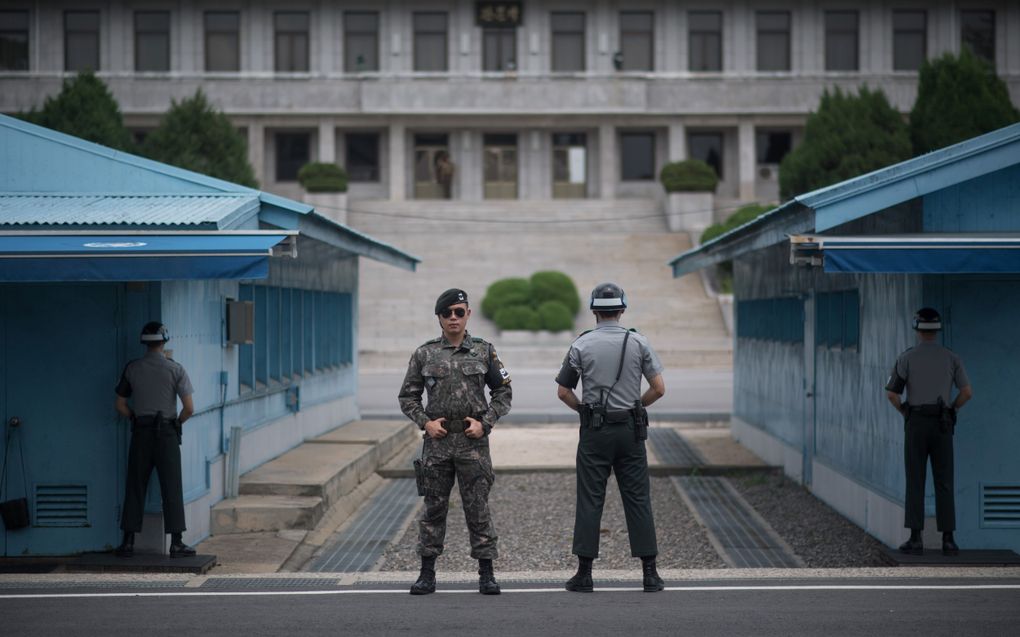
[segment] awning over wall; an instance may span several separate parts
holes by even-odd
[[[252,231],[174,232],[165,231],[107,232],[13,232],[0,232],[0,281],[16,282],[69,281],[140,281],[190,279],[259,279],[268,277],[268,260],[270,256],[288,254],[296,257],[296,231]]]
[[[791,262],[797,264],[822,265],[826,273],[910,273],[917,274],[1020,273],[1020,235],[1001,234],[993,235],[934,235],[866,236],[841,237],[800,235],[791,237]]]

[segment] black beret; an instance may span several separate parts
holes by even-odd
[[[443,310],[454,304],[463,303],[468,304],[468,298],[467,293],[462,290],[453,288],[455,289],[448,289],[439,296],[436,302],[435,309],[435,314],[439,314]]]

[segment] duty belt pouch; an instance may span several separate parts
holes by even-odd
[[[647,440],[648,434],[648,418],[647,411],[638,399],[630,411],[634,428],[635,441],[640,442]]]
[[[29,509],[27,495],[27,480],[24,461],[22,444],[19,437],[19,455],[21,462],[22,475],[23,481],[24,497],[11,499],[0,502],[0,517],[3,521],[6,530],[11,531],[28,527],[30,523]],[[8,432],[3,467],[0,471],[0,497],[2,497],[4,483],[6,482],[8,454],[14,439],[14,430]]]
[[[174,430],[176,434],[178,444],[181,445],[182,443],[182,436],[183,432],[182,425],[179,419],[175,419],[171,421],[173,425]]]
[[[426,496],[425,477],[424,473],[425,469],[420,458],[416,458],[413,462],[417,492],[417,496]]]

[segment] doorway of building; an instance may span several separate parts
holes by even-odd
[[[518,195],[518,165],[517,134],[486,134],[483,139],[484,145],[484,198],[489,199],[516,199]]]
[[[587,197],[587,156],[586,135],[582,133],[555,133],[553,137],[553,198],[561,199],[582,198]]]
[[[119,422],[113,406],[115,385],[119,376],[120,310],[119,286],[115,284],[37,284],[29,285],[0,285],[0,414],[5,429],[13,417],[21,421],[16,433],[24,454],[26,478],[23,482],[18,465],[8,467],[8,482],[4,488],[4,497],[20,497],[23,489],[28,493],[31,527],[17,530],[4,530],[2,547],[4,556],[61,555],[106,549],[119,538],[118,523],[126,449],[126,426]]]
[[[414,198],[419,199],[451,199],[453,183],[456,169],[452,161],[449,148],[449,136],[445,134],[415,134],[414,139]]]

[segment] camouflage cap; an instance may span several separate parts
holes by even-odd
[[[468,304],[468,298],[467,293],[460,289],[452,288],[442,293],[437,299],[435,307],[435,314],[439,314],[443,310],[452,305],[460,303]]]

